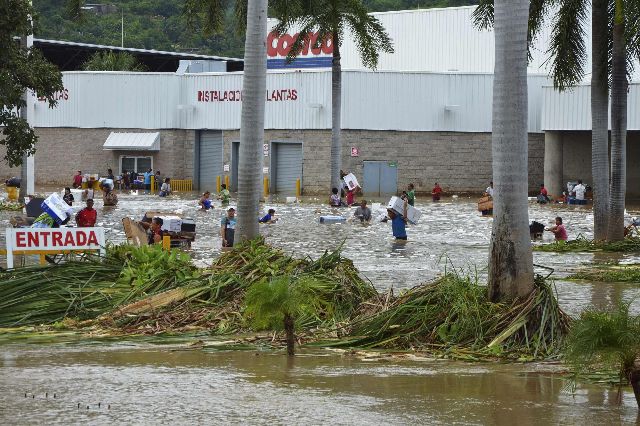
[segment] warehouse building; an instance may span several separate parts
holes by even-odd
[[[366,194],[372,196],[394,193],[412,181],[419,191],[429,191],[437,180],[447,191],[480,192],[491,179],[491,136],[493,45],[493,33],[474,29],[470,19],[473,7],[376,14],[395,41],[396,54],[381,55],[378,72],[364,70],[349,39],[342,50],[344,72],[342,100],[343,168],[356,173]],[[143,171],[150,167],[176,179],[192,179],[196,188],[214,190],[217,179],[228,176],[234,190],[237,180],[242,79],[241,72],[197,73],[185,71],[171,73],[65,72],[65,89],[56,108],[50,110],[44,102],[36,103],[35,122],[40,139],[36,156],[36,182],[67,184],[75,170],[104,174],[106,169]],[[330,45],[308,48],[292,69],[283,61],[295,33],[286,38],[267,35],[269,73],[267,78],[264,161],[261,167],[273,193],[293,194],[298,178],[305,194],[325,194],[330,184],[331,98]],[[579,93],[588,93],[588,85],[562,95],[554,91],[545,73],[543,48],[535,50],[529,70],[529,188],[534,191],[545,178],[553,193],[567,180],[582,178],[588,183],[590,174],[589,101]],[[640,172],[630,159],[638,153],[638,113],[630,97],[629,134],[629,178]],[[1,165],[0,177],[16,173]],[[632,85],[631,94],[637,102],[638,85]],[[542,47],[548,35],[539,37]]]

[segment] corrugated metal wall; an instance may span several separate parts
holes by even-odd
[[[543,87],[543,102],[542,111],[541,128],[545,130],[591,130],[590,89],[590,85],[581,85],[563,93],[554,90],[553,87]],[[628,99],[628,130],[640,130],[640,82],[630,84]]]
[[[242,73],[185,75],[159,74],[73,72],[64,74],[63,80],[68,94],[67,99],[61,99],[57,107],[49,110],[44,103],[37,103],[36,127],[125,128],[158,129],[236,129],[240,128]],[[343,73],[343,129],[430,131],[490,132],[491,127],[492,75],[488,74],[375,72],[349,71]],[[294,71],[269,73],[267,81],[265,129],[331,129],[331,72],[325,71]],[[530,132],[540,132],[541,89],[548,79],[540,76],[529,76]]]

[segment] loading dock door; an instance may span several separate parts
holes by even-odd
[[[397,192],[397,163],[386,161],[364,161],[363,191],[366,196],[378,196],[395,195]]]
[[[199,146],[199,185],[201,190],[214,192],[216,189],[216,178],[223,175],[223,142],[222,131],[208,131],[200,131]]]
[[[275,192],[279,194],[288,195],[295,195],[296,191],[296,182],[299,178],[302,184],[303,160],[303,156],[302,143],[272,143],[272,156],[271,163],[273,169],[271,175],[272,182],[275,183]]]

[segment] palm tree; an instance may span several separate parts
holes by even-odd
[[[492,143],[494,195],[494,218],[490,248],[488,291],[491,301],[510,300],[528,295],[534,288],[533,261],[528,224],[528,153],[527,54],[527,26],[529,15],[529,0],[496,0],[494,9],[495,47],[495,62],[493,92]]]
[[[117,52],[110,51],[106,52],[98,52],[91,56],[83,65],[83,69],[87,71],[145,71],[146,67],[142,64],[131,54],[127,52]]]
[[[610,240],[622,240],[624,236],[624,218],[626,183],[626,142],[627,120],[627,54],[625,38],[625,17],[623,0],[614,0],[615,4],[614,8],[612,69],[611,74],[611,148],[610,215],[608,227],[608,236]]]
[[[255,238],[259,235],[257,216],[259,212],[259,198],[261,193],[262,151],[264,135],[266,77],[266,44],[268,0],[248,0],[243,83],[243,99],[241,116],[238,179],[238,233],[240,241]]]
[[[341,130],[341,58],[340,49],[346,32],[350,31],[354,38],[362,60],[365,66],[372,69],[377,67],[380,52],[393,53],[392,42],[381,23],[374,17],[370,15],[361,0],[274,0],[273,5],[274,15],[280,20],[273,31],[281,36],[294,26],[299,27],[299,35],[292,46],[287,59],[291,61],[300,54],[305,44],[310,42],[310,36],[313,31],[319,32],[315,43],[318,45],[329,38],[333,47],[332,62],[332,132],[331,155],[331,187],[339,187],[342,153]]]
[[[578,375],[584,370],[592,366],[599,368],[614,369],[619,370],[621,378],[631,384],[638,405],[640,408],[640,317],[629,315],[629,305],[622,303],[614,312],[600,312],[588,310],[582,313],[580,317],[572,326],[566,342],[566,360],[575,367]]]
[[[245,317],[259,330],[269,329],[285,331],[288,355],[292,357],[295,353],[295,332],[296,324],[302,318],[316,316],[325,304],[314,290],[314,280],[307,278],[300,279],[285,275],[273,279],[269,281],[263,281],[253,284],[247,291],[245,298],[246,307],[244,313]]]

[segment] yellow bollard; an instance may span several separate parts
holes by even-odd
[[[219,193],[220,193],[221,189],[221,178],[222,177],[218,176],[216,178],[216,192]]]
[[[153,174],[150,178],[150,183],[151,187],[150,192],[151,193],[155,192],[155,177]]]
[[[225,181],[226,187],[229,191],[230,189],[230,179],[229,175],[225,175],[224,181]]]
[[[164,235],[162,241],[162,246],[163,250],[170,251],[171,245],[170,240],[171,242],[170,236],[166,235]]]
[[[265,197],[267,197],[269,194],[269,181],[268,177],[264,177],[263,180],[263,192]]]
[[[18,199],[18,188],[14,187],[7,187],[8,199],[11,201],[17,201]]]
[[[40,254],[39,256],[40,260],[40,265],[46,265],[47,263],[46,258],[44,254]]]
[[[296,181],[296,197],[300,197],[301,195],[301,181],[302,180],[298,179]]]

